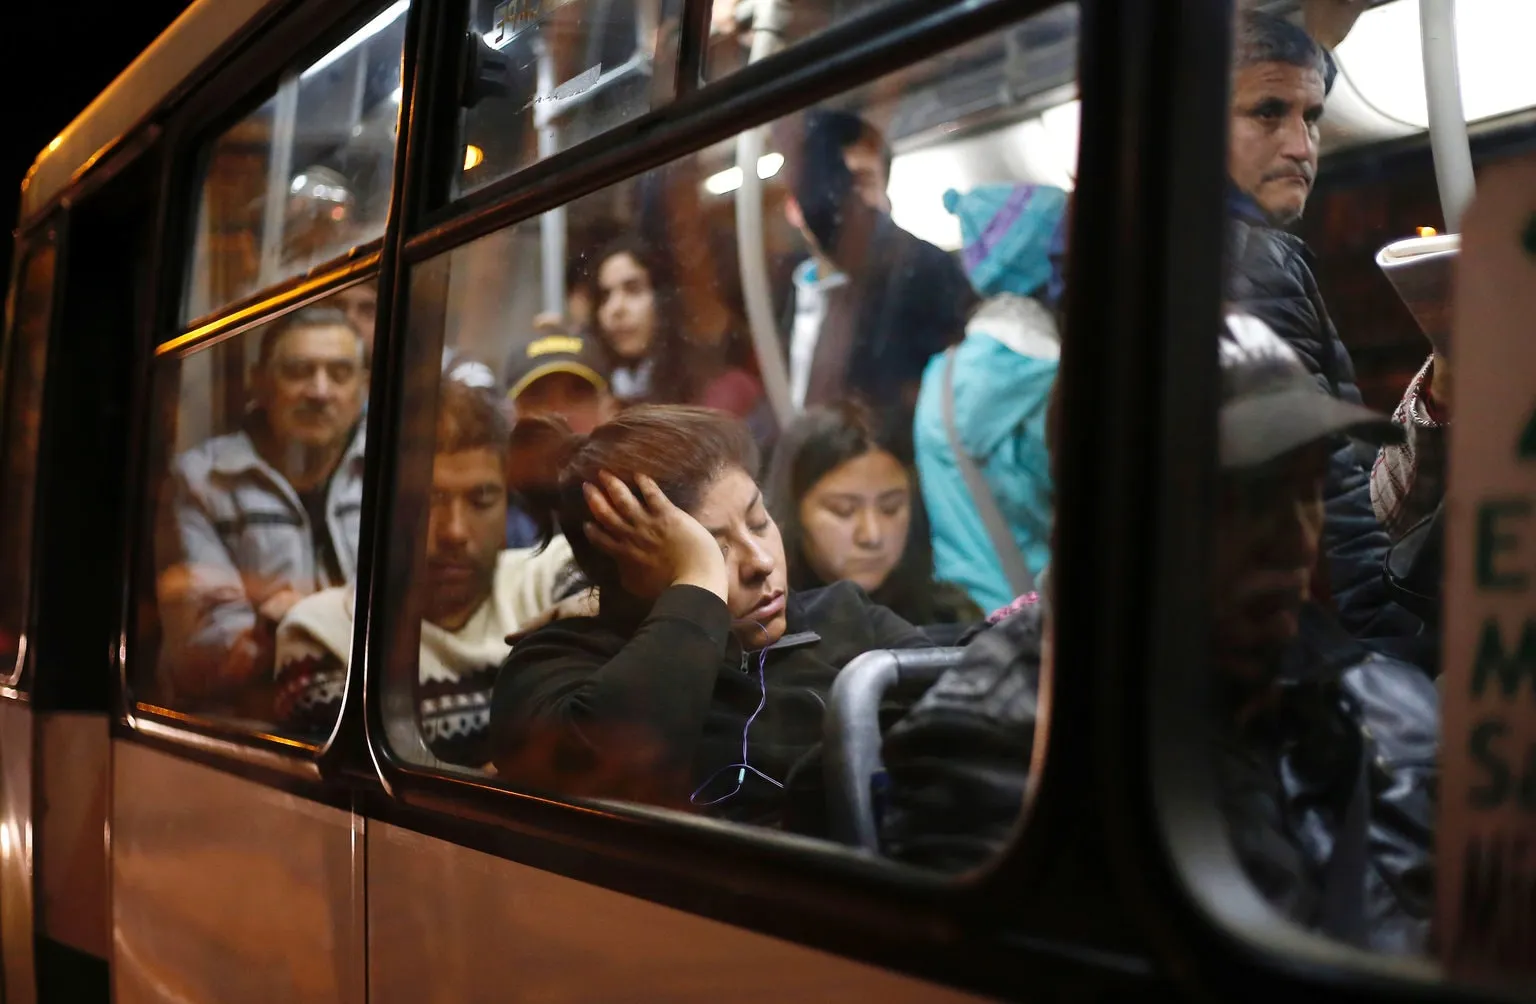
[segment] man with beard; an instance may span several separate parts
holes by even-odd
[[[1352,361],[1329,316],[1316,280],[1313,255],[1301,239],[1281,229],[1301,218],[1318,171],[1320,121],[1335,72],[1328,55],[1305,31],[1278,16],[1251,11],[1239,15],[1232,82],[1228,167],[1230,180],[1227,300],[1263,320],[1287,342],[1326,391],[1342,401],[1361,403]],[[1330,460],[1325,494],[1327,512],[1323,530],[1328,587],[1335,598],[1341,623],[1354,635],[1391,649],[1428,669],[1434,659],[1432,640],[1421,637],[1421,622],[1390,600],[1382,576],[1389,542],[1372,510],[1367,460],[1340,439]]]
[[[162,698],[179,708],[262,715],[262,687],[270,680],[273,630],[291,606],[314,590],[350,582],[355,576],[362,493],[364,437],[360,422],[369,371],[364,341],[342,310],[312,305],[282,317],[263,332],[252,378],[252,404],[243,428],[190,449],[174,460],[156,531],[157,595],[164,633],[159,668]]]
[[[418,584],[423,608],[417,694],[420,729],[428,749],[441,761],[471,767],[485,765],[490,693],[497,669],[509,650],[506,638],[558,601],[586,587],[572,563],[570,547],[562,536],[546,547],[504,550],[507,503],[505,456],[509,430],[493,396],[452,378],[443,380],[439,398],[436,453],[433,464],[424,579]],[[326,589],[295,604],[276,631],[277,720],[301,733],[323,738],[336,721],[344,690],[353,629],[354,588]]]

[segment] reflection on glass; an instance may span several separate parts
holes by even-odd
[[[382,234],[387,212],[401,92],[400,70],[407,0],[397,0],[309,66],[285,73],[274,96],[218,137],[207,149],[183,319],[202,317],[224,305],[297,274]]]
[[[6,401],[3,479],[0,483],[0,555],[4,555],[0,584],[0,673],[8,676],[20,669],[21,645],[26,632],[31,580],[31,557],[38,454],[41,432],[43,383],[46,370],[56,257],[54,246],[46,243],[33,251],[24,263],[16,289],[4,368]]]
[[[463,172],[454,185],[454,195],[470,192],[648,111],[672,96],[680,2],[671,0],[473,0],[469,22],[473,68],[461,102],[466,110],[462,125]]]
[[[569,596],[531,588],[491,691],[488,753],[502,782],[547,793],[624,799],[861,845],[913,864],[959,870],[985,860],[1005,844],[1024,798],[1044,630],[1036,584],[1049,553],[1052,489],[1044,435],[1058,349],[1070,164],[1061,149],[1015,127],[1072,102],[1074,8],[1061,7],[770,125],[757,146],[720,143],[422,263],[412,276],[412,338],[442,344],[447,389],[472,363],[497,373],[496,397],[508,421],[506,555],[566,555],[584,584]],[[449,763],[422,693],[431,674],[437,503],[407,606],[421,623],[419,664],[391,670],[384,683],[399,755]],[[886,748],[887,785],[877,820],[866,796],[872,777],[828,786],[822,756],[829,716]],[[831,681],[862,656],[899,651],[921,663],[904,686],[873,694],[866,715],[839,719]],[[948,134],[965,125],[963,171],[893,184],[900,159],[949,149]],[[988,107],[948,108],[946,94],[957,73],[997,81],[1028,68],[1013,89],[990,86]],[[443,498],[442,431],[434,464],[403,471],[405,498]],[[902,225],[937,213],[951,221],[943,247]],[[967,486],[969,464],[999,517],[992,534]],[[982,678],[1017,698],[1001,705],[964,699]],[[952,648],[990,609],[998,611],[981,644]],[[748,287],[766,292],[767,311],[748,311]],[[424,389],[413,441],[428,440]],[[465,391],[442,389],[435,399],[442,410]],[[1042,45],[1015,64],[1016,41]]]
[[[277,661],[279,626],[307,598],[323,597],[344,614],[340,650],[345,653],[353,605],[343,597],[356,575],[365,442],[362,421],[368,383],[368,340],[350,319],[339,294],[230,339],[161,358],[155,377],[161,422],[153,442],[162,474],[150,485],[156,499],[152,537],[154,609],[141,629],[159,644],[140,648],[156,656],[135,682],[141,698],[179,711],[225,716],[322,738],[330,723],[292,714],[289,684],[295,669]]]
[[[1437,639],[1384,576],[1391,542],[1382,525],[1384,493],[1371,491],[1371,476],[1400,470],[1402,426],[1363,406],[1354,366],[1320,292],[1351,269],[1372,271],[1376,249],[1423,221],[1404,222],[1398,234],[1382,229],[1362,243],[1341,196],[1331,194],[1321,215],[1310,204],[1319,181],[1321,128],[1334,79],[1334,65],[1302,27],[1274,15],[1243,11],[1237,21],[1228,152],[1231,247],[1226,295],[1232,309],[1220,337],[1219,473],[1210,600],[1213,631],[1215,757],[1220,805],[1237,859],[1258,890],[1282,916],[1313,931],[1362,947],[1403,955],[1425,952],[1433,893],[1432,825],[1438,765]],[[1406,313],[1387,314],[1377,313],[1358,333],[1403,322],[1412,367],[1421,360],[1425,344]],[[1304,218],[1319,254],[1282,229]]]

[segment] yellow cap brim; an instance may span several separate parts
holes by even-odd
[[[582,363],[572,360],[551,361],[552,362],[536,367],[521,378],[507,393],[507,398],[514,402],[533,382],[556,373],[568,373],[583,378],[600,392],[606,392],[609,384],[597,371]]]

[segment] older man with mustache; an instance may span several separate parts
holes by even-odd
[[[264,328],[250,379],[251,403],[241,428],[190,448],[175,459],[160,507],[156,535],[157,592],[163,633],[158,672],[161,698],[179,709],[258,716],[270,713],[270,701],[260,688],[270,680],[275,627],[292,606],[314,590],[351,582],[356,574],[365,436],[360,423],[368,384],[368,355],[364,339],[345,312],[328,303],[299,309]]]
[[[1313,270],[1313,256],[1301,239],[1280,229],[1301,218],[1318,171],[1319,124],[1335,71],[1329,55],[1305,30],[1279,17],[1252,11],[1239,14],[1233,67],[1228,155],[1230,235],[1227,289],[1228,301],[1266,321],[1295,351],[1330,395],[1359,404],[1352,361],[1327,312]],[[1434,659],[1417,618],[1391,602],[1381,575],[1389,541],[1372,511],[1367,462],[1342,440],[1331,457],[1325,492],[1326,585],[1330,588],[1342,623],[1356,635],[1422,664]]]

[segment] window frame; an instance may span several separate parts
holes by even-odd
[[[381,252],[387,242],[385,232],[291,276],[286,276],[195,317],[182,317],[185,299],[192,282],[199,217],[198,209],[213,147],[225,133],[277,95],[285,73],[312,63],[384,10],[386,0],[349,0],[338,2],[310,4],[279,20],[261,39],[228,64],[179,111],[169,131],[176,165],[173,225],[168,230],[176,244],[174,308],[165,312],[160,329],[190,332],[215,325],[229,315],[259,309],[261,305]],[[411,65],[412,25],[424,0],[413,0],[406,14],[406,33],[402,51],[402,92],[406,90],[405,70]],[[407,94],[402,94],[391,179],[404,151],[404,132],[408,111]],[[390,214],[394,213],[394,191],[390,191]]]
[[[1096,503],[1119,536],[1153,527],[1156,542],[1136,551],[1135,575],[1097,576],[1116,556],[1100,545],[1087,514],[1065,522],[1060,553],[1074,556],[1056,579],[1072,675],[1052,682],[1052,727],[1037,793],[1014,845],[988,869],[958,884],[814,846],[655,810],[558,802],[403,766],[383,745],[376,623],[390,608],[391,549],[404,378],[411,355],[406,325],[411,265],[708,145],[1047,8],[1046,0],[975,0],[940,11],[924,0],[892,0],[708,85],[679,86],[673,102],[604,135],[604,149],[582,143],[450,204],[432,195],[443,168],[444,95],[450,96],[462,0],[413,0],[403,56],[402,107],[385,236],[357,262],[331,261],[198,322],[208,339],[269,318],[367,273],[379,282],[353,652],[339,725],[324,749],[271,749],[252,737],[120,709],[114,732],[458,844],[741,926],[973,991],[1019,995],[1043,978],[1049,987],[1146,988],[1176,973],[1181,983],[1282,1001],[1300,992],[1338,1001],[1363,989],[1384,1000],[1447,989],[1363,978],[1357,965],[1304,967],[1242,943],[1194,903],[1188,858],[1212,836],[1211,813],[1184,744],[1172,759],[1154,743],[1182,713],[1160,674],[1168,658],[1188,652],[1190,598],[1198,595],[1203,501],[1198,488],[1214,461],[1199,454],[1180,479],[1155,476],[1148,499],[1096,493],[1105,481],[1087,460],[1066,464],[1062,493]],[[1064,408],[1076,448],[1102,446],[1116,458],[1141,445],[1162,459],[1191,442],[1214,443],[1214,361],[1209,340],[1179,324],[1214,315],[1214,264],[1204,286],[1187,277],[1220,256],[1218,196],[1172,168],[1225,134],[1225,56],[1231,6],[1223,0],[1175,0],[1153,7],[1081,0],[1079,83],[1084,105],[1078,190],[1102,195],[1073,220],[1073,264],[1125,266],[1069,288],[1072,334],[1130,352],[1091,356],[1088,340],[1063,350]],[[284,50],[374,4],[312,3],[293,8],[175,113],[163,198],[169,226],[160,251],[171,264],[190,254],[185,181],[200,130],[285,66]],[[165,279],[156,330],[180,339],[181,281]],[[1139,233],[1165,254],[1151,264],[1124,253],[1122,234]],[[683,24],[707,25],[707,2],[688,0]],[[1147,553],[1175,557],[1173,577],[1149,572]],[[1185,828],[1170,815],[1175,805],[1205,813]],[[1221,94],[1220,130],[1209,132],[1214,94]],[[143,501],[143,467],[135,464],[135,506]],[[1130,317],[1130,302],[1148,305],[1149,319]],[[1112,360],[1108,381],[1088,361]],[[1156,380],[1133,366],[1152,358]],[[1160,199],[1188,214],[1187,226]]]
[[[46,412],[49,363],[61,314],[60,279],[67,271],[67,228],[60,212],[51,212],[15,241],[10,289],[5,306],[5,329],[0,351],[3,356],[3,369],[0,373],[0,441],[7,456],[11,448],[10,407],[15,388],[17,359],[23,348],[16,331],[16,317],[24,275],[38,254],[51,253],[53,257],[47,292],[46,326],[41,336],[45,344],[38,404],[39,428],[37,454],[32,460],[32,525],[29,529],[34,537],[38,521],[36,502],[41,476],[40,465],[44,456],[43,423]],[[33,631],[35,592],[39,556],[34,541],[25,573],[27,584],[27,601],[23,611],[16,659],[13,665],[0,672],[0,696],[26,700],[31,694],[32,661],[28,640]]]
[[[368,813],[478,849],[703,915],[976,991],[1018,991],[1023,973],[1068,980],[1084,961],[1064,962],[1063,930],[1104,946],[1087,966],[1137,985],[1157,978],[1139,937],[1122,923],[1114,899],[1102,882],[1076,886],[1071,904],[1049,901],[1048,890],[1062,887],[1045,858],[1067,832],[1097,830],[1096,815],[1074,794],[1095,784],[1099,758],[1086,736],[1053,729],[1046,773],[1017,842],[993,865],[960,880],[922,873],[806,839],[751,830],[662,809],[521,793],[407,764],[388,747],[382,687],[391,654],[380,624],[403,607],[411,556],[386,547],[396,527],[403,414],[420,412],[421,400],[389,407],[381,454],[387,485],[375,501],[373,576],[359,583],[359,631],[354,637],[354,668],[363,664],[367,739],[387,799],[367,799]],[[1047,0],[1020,4],[985,0],[946,10],[900,0],[880,8],[880,31],[873,31],[867,17],[855,17],[608,133],[602,150],[576,146],[420,218],[421,227],[402,236],[401,271],[390,314],[410,315],[409,280],[428,259],[753,127],[844,92],[1054,6]],[[1075,262],[1116,246],[1115,220],[1147,213],[1118,195],[1114,181],[1154,139],[1103,115],[1084,130],[1084,171],[1099,175],[1106,203],[1074,224]],[[375,357],[391,393],[403,393],[407,373],[440,357],[442,333],[413,345],[404,320],[394,328],[387,357]],[[1089,19],[1094,0],[1085,0],[1080,44],[1080,87],[1096,64],[1087,53],[1095,45],[1145,45],[1119,36],[1111,14]],[[1103,89],[1084,88],[1084,108],[1146,85],[1144,80],[1110,76]],[[961,931],[980,918],[1007,921],[997,936],[955,945]],[[1060,687],[1055,702],[1083,707],[1095,698],[1085,684]],[[410,205],[431,182],[417,174],[397,196]],[[1080,363],[1063,378],[1092,391],[1089,375]],[[940,943],[961,958],[987,964],[970,967],[932,951]],[[1041,890],[1021,904],[1009,892],[1022,886]],[[1110,341],[1142,335],[1106,327],[1101,334]],[[1180,0],[1185,9],[1210,5],[1199,0]]]
[[[154,332],[135,377],[134,415],[147,416],[154,403],[150,395],[158,356],[238,335],[351,284],[373,278],[379,286],[379,309],[374,341],[376,353],[388,344],[388,300],[401,220],[399,196],[406,167],[410,108],[424,20],[437,5],[436,0],[414,0],[407,12],[402,54],[402,95],[384,234],[346,253],[226,305],[206,317],[183,321],[182,312],[192,258],[206,152],[224,129],[270,97],[297,50],[312,59],[382,10],[381,0],[350,0],[306,5],[254,27],[237,55],[169,116],[164,134],[168,155],[162,185]],[[142,583],[138,574],[143,548],[153,543],[141,539],[148,489],[149,425],[143,423],[132,444],[128,522],[120,647],[116,655],[114,733],[331,804],[349,805],[353,791],[339,777],[370,790],[376,786],[353,705],[362,701],[350,667],[346,698],[328,740],[318,745],[243,729],[232,723],[138,702],[131,684],[139,656],[135,607]],[[366,460],[359,549],[359,578],[367,575],[374,473],[372,459]],[[370,403],[384,394],[381,369],[375,365],[370,384]],[[366,425],[371,439],[379,416],[371,403]]]

